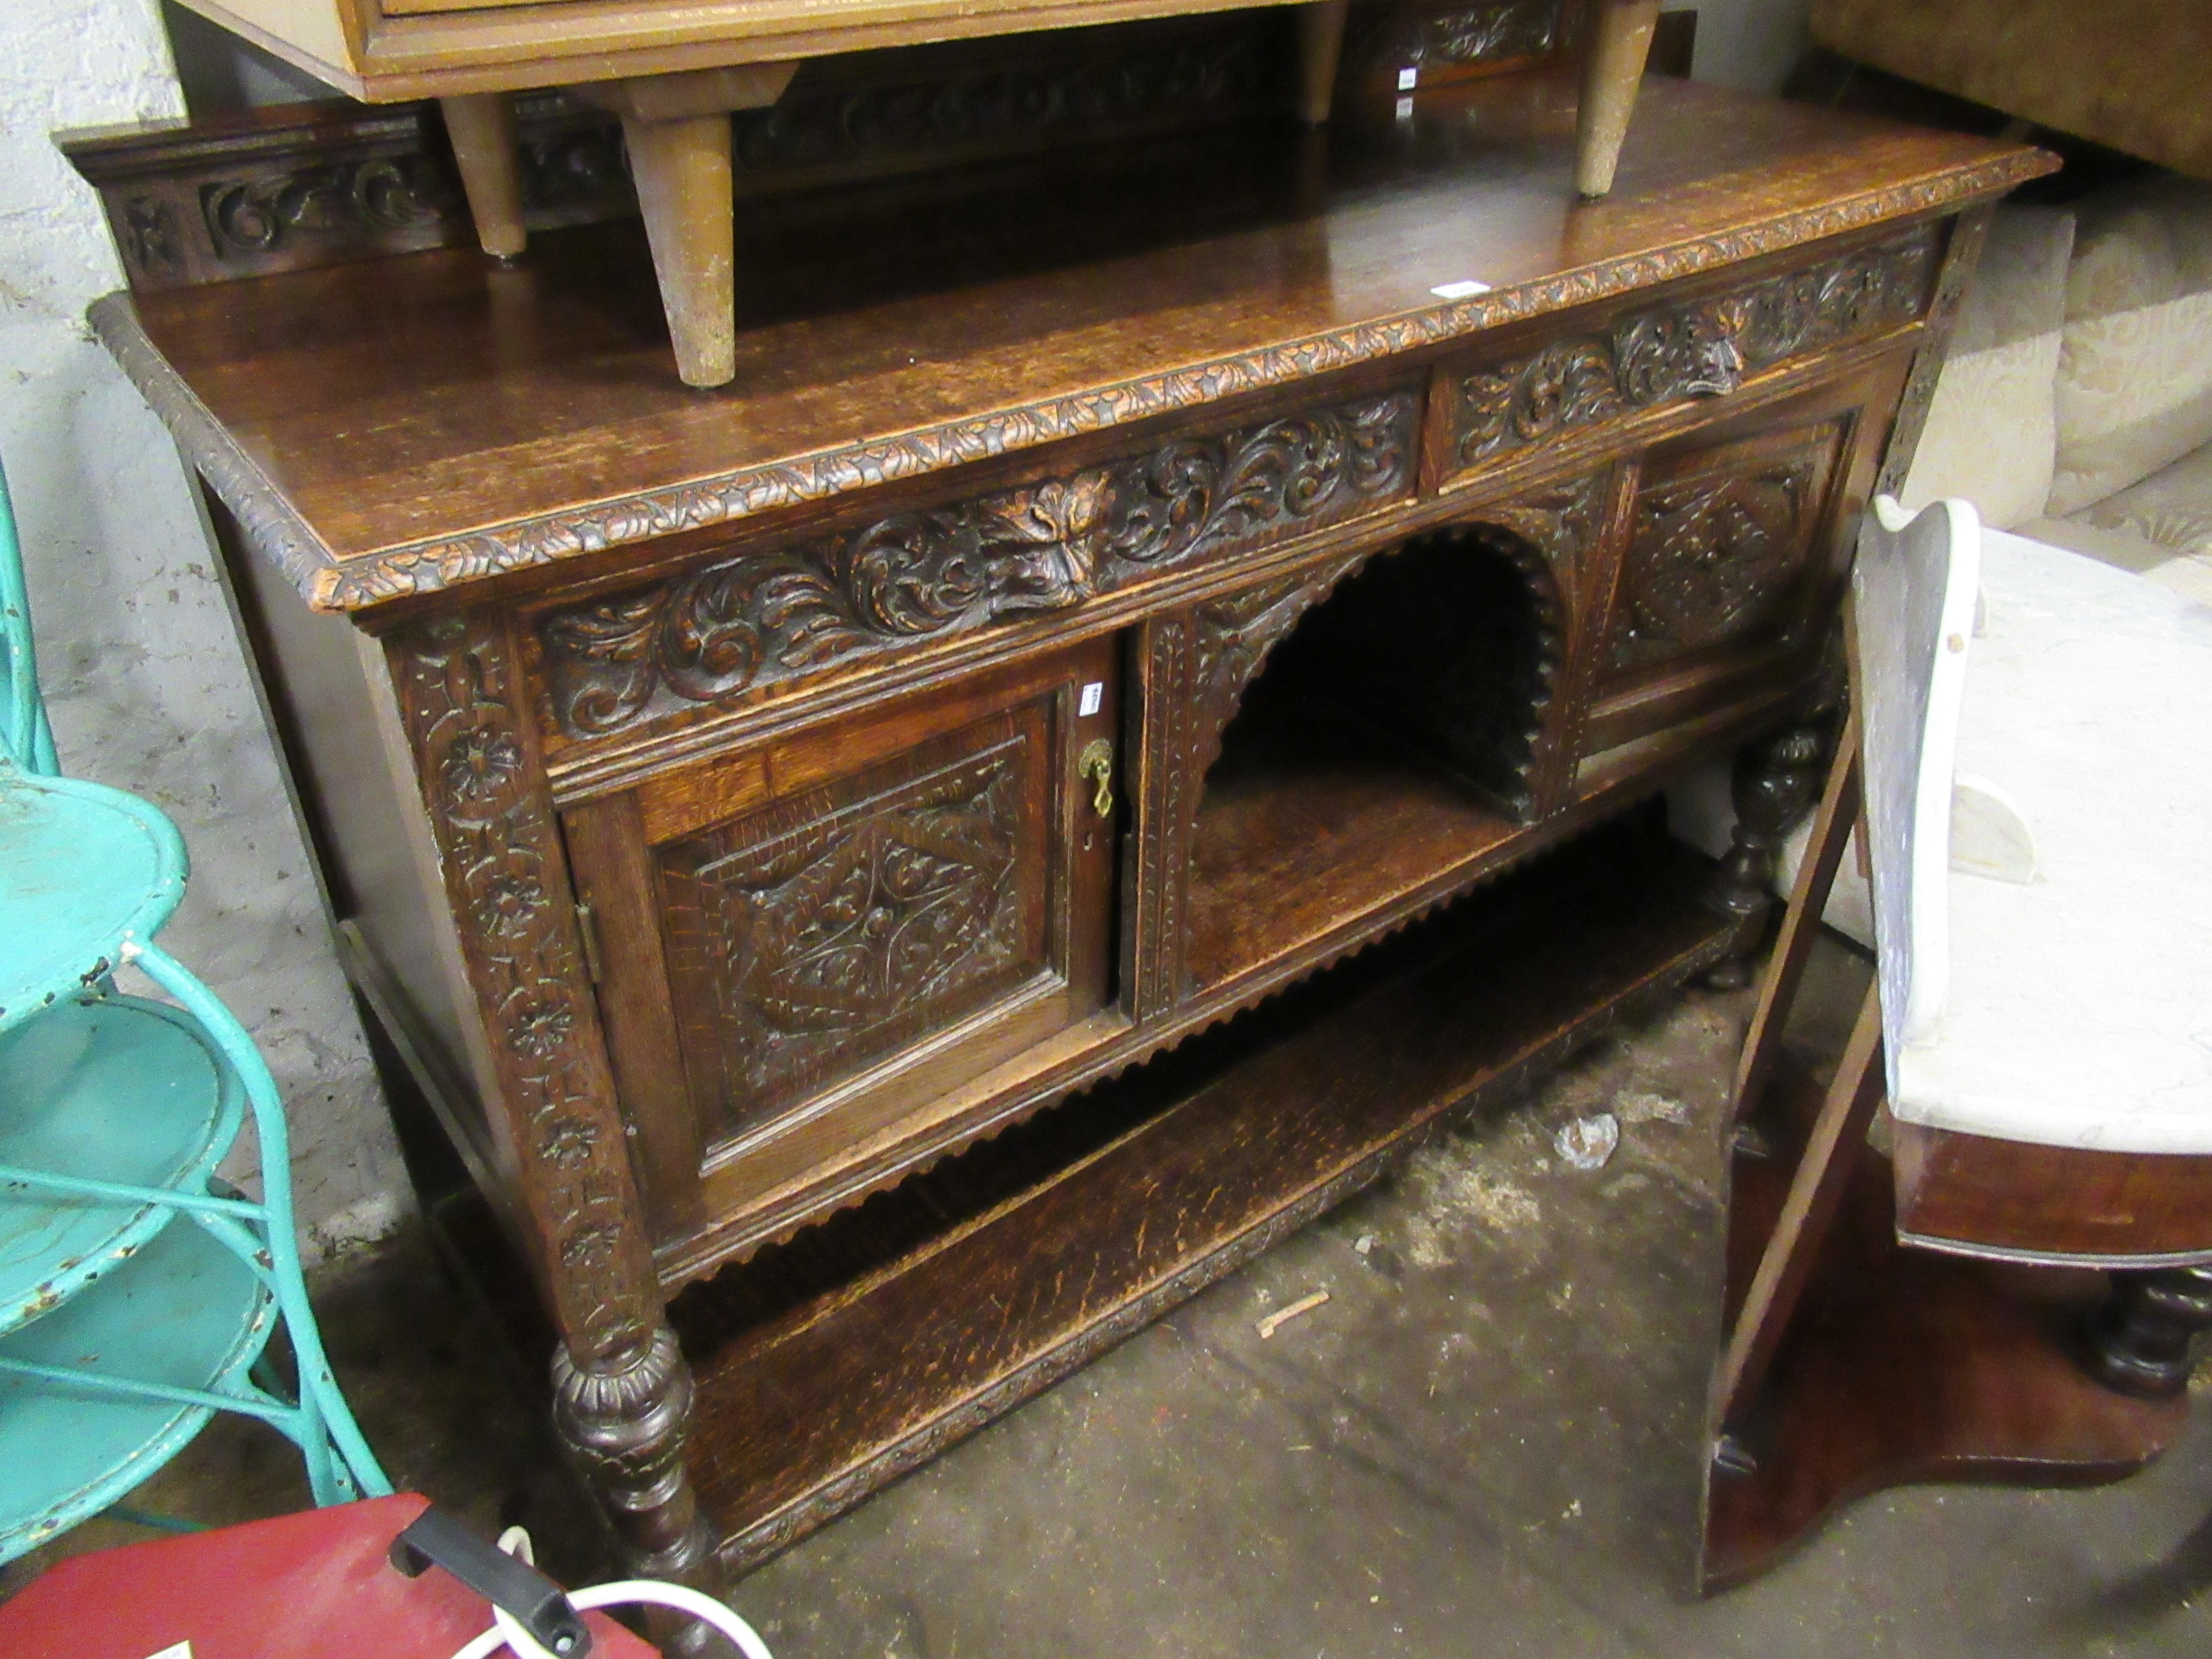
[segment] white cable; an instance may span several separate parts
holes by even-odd
[[[653,1605],[668,1607],[709,1624],[735,1644],[747,1659],[774,1659],[769,1649],[746,1620],[720,1601],[684,1586],[657,1581],[629,1580],[601,1584],[571,1595],[568,1600],[580,1612],[621,1605]],[[465,1644],[453,1659],[490,1659],[504,1647],[511,1650],[518,1659],[558,1659],[532,1638],[527,1630],[502,1608],[493,1606],[494,1626]],[[501,1534],[499,1547],[534,1565],[531,1542],[525,1529],[515,1526]]]

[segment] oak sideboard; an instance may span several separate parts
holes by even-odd
[[[781,253],[740,276],[733,389],[680,386],[635,219],[575,214],[504,268],[469,246],[345,246],[225,266],[218,205],[378,163],[436,210],[434,129],[323,112],[225,138],[112,135],[72,146],[139,270],[167,251],[172,277],[98,303],[93,323],[198,469],[364,1000],[405,1085],[429,1100],[551,1316],[556,1421],[639,1565],[678,1577],[742,1569],[1054,1379],[1376,1175],[1423,1133],[1553,1061],[1625,1010],[1754,945],[1778,826],[1819,774],[1822,693],[1856,518],[1908,459],[1990,203],[2049,164],[2037,151],[1658,81],[1646,87],[1609,199],[1577,200],[1571,64],[1360,105],[1316,135],[1258,110],[1208,124],[751,198],[750,234]],[[1652,799],[1685,768],[1735,751],[1743,824],[1717,869],[1667,840]]]

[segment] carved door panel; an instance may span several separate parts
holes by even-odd
[[[1642,459],[1605,628],[1592,665],[1595,696],[1580,748],[1584,756],[1710,714],[1719,716],[1802,679],[1839,598],[1854,525],[1866,503],[1881,425],[1861,419],[1862,409],[1886,406],[1885,388],[1903,369],[1883,364],[1832,387],[1651,450]]]
[[[1114,815],[1098,812],[1097,750],[1117,730],[1113,643],[1103,640],[665,773],[568,814],[574,862],[598,942],[601,998],[623,1103],[659,1241],[665,1246],[741,1220],[771,1195],[898,1158],[901,1137],[926,1133],[959,1086],[1078,1024],[1106,1001]]]

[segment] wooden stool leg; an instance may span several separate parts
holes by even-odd
[[[695,387],[719,387],[735,374],[734,231],[729,115],[719,112],[681,119],[654,121],[625,117],[624,134],[681,379]]]
[[[1659,0],[1594,0],[1590,14],[1577,123],[1575,183],[1577,192],[1586,198],[1603,197],[1612,189],[1617,164],[1632,112],[1659,12]]]
[[[1321,125],[1329,118],[1350,0],[1312,0],[1300,8],[1298,15],[1300,72],[1299,117],[1309,125]]]
[[[2112,1296],[2091,1324],[2087,1352],[2090,1370],[2103,1384],[2120,1393],[2143,1399],[2172,1398],[2185,1392],[2191,1371],[2190,1344],[2196,1333],[2212,1328],[2212,1267],[2193,1267],[2113,1273]]]
[[[439,100],[480,242],[486,252],[505,261],[523,252],[526,240],[523,216],[519,137],[513,97],[504,92],[447,96]]]

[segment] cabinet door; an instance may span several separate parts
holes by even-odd
[[[1900,359],[1746,417],[1734,419],[1650,451],[1643,459],[1594,668],[1595,698],[1580,749],[1585,756],[1699,719],[1723,719],[1802,681],[1839,599],[1858,517],[1864,508],[1886,425],[1866,411],[1892,407],[1904,366]]]
[[[572,855],[596,943],[601,1002],[649,1206],[664,1245],[747,1227],[748,1218],[807,1207],[897,1167],[959,1114],[961,1087],[1074,1027],[1103,1006],[1108,989],[1114,819],[1099,812],[1096,760],[1117,730],[1113,642],[1102,641],[689,763],[567,814]]]

